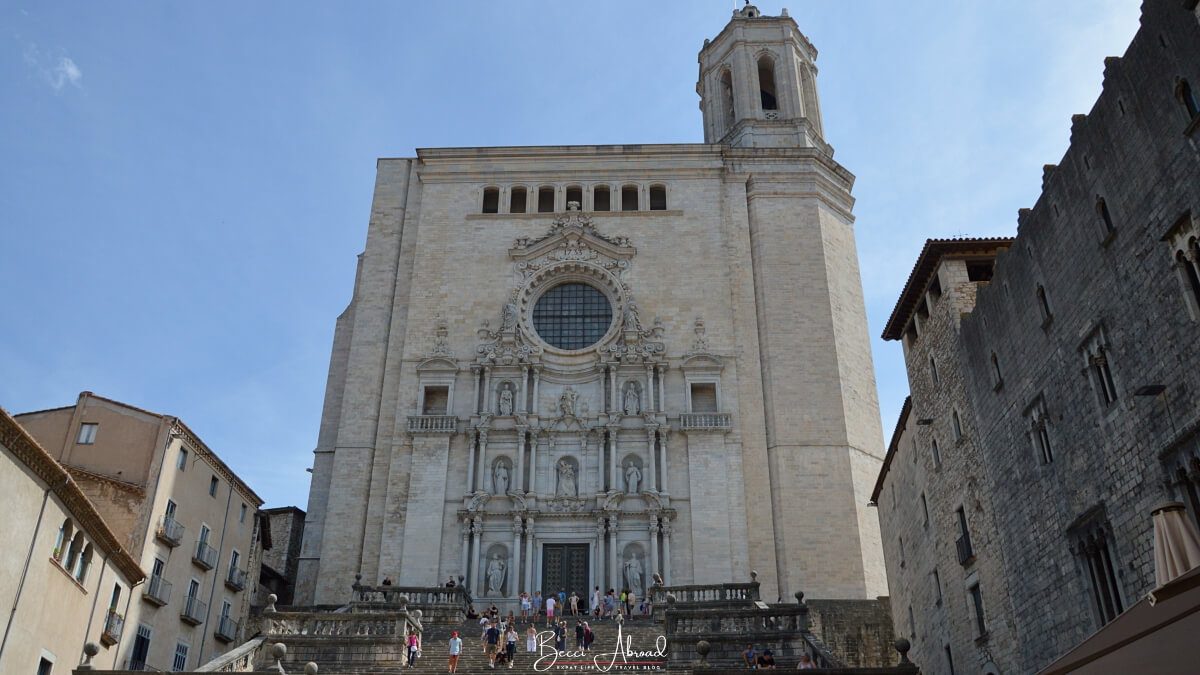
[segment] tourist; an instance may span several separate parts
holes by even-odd
[[[547,626],[551,626],[554,625],[554,614],[556,601],[553,595],[546,598],[546,602],[545,609],[546,607]]]
[[[498,654],[499,645],[501,637],[500,630],[494,625],[490,625],[484,635],[485,643],[485,653],[489,658],[489,666],[494,669]]]
[[[624,619],[624,615],[622,611],[618,609],[615,612],[613,617],[619,627],[623,626]]]
[[[573,590],[569,598],[569,605],[572,616],[578,616],[578,609],[579,598],[576,592]]]
[[[389,576],[385,576],[381,583],[381,585],[386,586],[390,586],[392,585],[392,581]]]
[[[758,656],[757,663],[758,669],[776,669],[776,663],[771,649],[765,649],[763,653]]]
[[[631,590],[626,597],[626,604],[627,614],[629,618],[633,618],[634,613],[634,609],[636,605],[637,598],[635,593]]]
[[[510,669],[514,663],[519,635],[516,629],[515,624],[510,624],[505,636],[508,663]]]
[[[604,595],[604,609],[602,618],[611,618],[615,607],[615,601],[612,588]]]
[[[560,590],[557,595],[558,601],[558,605],[560,613],[564,612],[567,605],[566,601],[567,597],[565,590]]]
[[[420,634],[416,632],[408,633],[407,640],[407,656],[408,654],[407,665],[410,668],[415,668],[417,660],[420,654]]]
[[[627,593],[627,589],[622,589],[621,593],[620,593],[618,598],[617,607],[619,612],[624,612],[625,610]]]
[[[488,608],[488,613],[493,623],[498,622],[499,620],[499,610],[494,603]]]
[[[584,632],[584,647],[585,651],[590,651],[595,638],[595,636],[588,622],[583,622]]]
[[[456,588],[456,582],[452,574],[448,579],[447,583],[445,585],[446,588]]]
[[[558,652],[563,652],[566,648],[566,640],[565,636],[566,632],[566,626],[565,621],[561,621],[554,625],[555,643],[555,647]]]
[[[802,653],[799,658],[797,669],[815,669],[816,665],[807,653]]]
[[[602,599],[602,594],[599,586],[596,586],[592,594],[590,606],[591,611],[597,618],[600,616]]]
[[[754,648],[753,644],[747,644],[746,650],[742,652],[742,657],[747,669],[755,669],[757,666],[757,659],[758,653]]]
[[[526,640],[527,652],[532,653],[537,652],[537,628],[532,624],[530,624],[527,629],[526,634]]]
[[[521,618],[524,619],[528,618],[529,611],[531,608],[531,600],[529,594],[526,592],[522,592],[519,597],[520,598]]]
[[[467,611],[466,615],[466,619],[473,620],[479,618],[479,615],[472,604],[470,604]]]
[[[481,650],[483,654],[487,654],[487,641],[488,631],[491,627],[491,622],[486,617],[480,618],[480,625],[482,626],[481,641]]]
[[[543,600],[541,591],[535,591],[532,600],[533,618],[535,622],[542,611],[543,605]]]
[[[456,673],[458,661],[461,653],[463,644],[458,632],[453,630],[449,643],[448,673]]]

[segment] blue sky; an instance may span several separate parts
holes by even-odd
[[[364,243],[376,157],[411,156],[415,147],[692,142],[703,140],[695,88],[697,50],[728,21],[730,1],[608,2],[101,3],[12,3],[0,4],[0,279],[5,305],[0,326],[0,405],[14,412],[71,404],[82,389],[181,417],[272,505],[305,504],[334,321],[349,299],[357,254]],[[1139,0],[1017,0],[1005,2],[795,0],[758,3],[766,15],[786,6],[819,50],[819,87],[827,138],[841,163],[856,175],[856,225],[886,440],[908,388],[900,348],[877,339],[926,237],[1012,234],[1018,208],[1031,206],[1039,193],[1042,164],[1057,162],[1067,147],[1071,114],[1089,111],[1100,90],[1104,56],[1121,54],[1137,29]]]

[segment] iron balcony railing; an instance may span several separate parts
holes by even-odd
[[[193,556],[193,562],[199,567],[205,570],[210,570],[216,565],[217,555],[217,551],[205,541],[199,541]]]
[[[172,588],[172,584],[161,577],[157,575],[152,575],[149,581],[145,586],[143,592],[143,598],[153,604],[163,606],[169,603]]]
[[[192,625],[198,625],[203,622],[207,609],[206,603],[195,596],[188,596],[181,612],[181,620]]]
[[[156,532],[157,538],[172,547],[176,547],[182,542],[185,529],[184,525],[177,521],[171,516],[164,516],[160,522],[159,526]]]
[[[234,567],[231,567],[225,581],[226,586],[235,591],[241,591],[245,588],[247,575],[245,570]]]
[[[969,533],[964,532],[956,541],[956,546],[959,564],[964,566],[973,561],[975,557]]]
[[[143,660],[137,659],[131,656],[128,670],[133,671],[160,672],[166,672],[149,665]]]
[[[100,641],[106,646],[111,646],[118,643],[123,631],[124,619],[122,615],[118,613],[113,609],[110,609],[106,615]]]
[[[239,622],[227,615],[221,616],[216,629],[214,633],[215,637],[225,642],[230,642],[235,639],[238,631]]]

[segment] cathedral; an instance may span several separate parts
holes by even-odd
[[[698,83],[704,142],[692,144],[451,148],[419,149],[413,158],[379,159],[370,219],[350,305],[337,319],[297,581],[296,604],[336,604],[346,601],[357,574],[373,585],[388,576],[397,586],[433,586],[461,578],[477,601],[512,609],[521,593],[629,588],[642,597],[658,575],[667,586],[749,581],[755,574],[768,601],[802,591],[810,598],[869,599],[887,593],[877,518],[868,501],[882,461],[883,443],[853,225],[852,174],[836,162],[824,134],[816,81],[816,50],[788,15],[766,16],[747,4],[700,50]]]

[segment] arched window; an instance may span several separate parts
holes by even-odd
[[[774,62],[770,56],[764,54],[758,60],[758,76],[760,92],[760,99],[762,110],[767,111],[774,111],[778,109]]]
[[[732,127],[736,118],[736,114],[733,91],[732,78],[730,70],[726,69],[722,73],[720,81],[721,102],[726,132]]]
[[[85,582],[87,574],[93,555],[93,545],[89,543],[84,549],[73,571],[74,578],[81,584]]]
[[[1116,232],[1111,215],[1104,198],[1097,196],[1096,208],[1102,224],[1103,228],[1102,234],[1107,238]]]
[[[528,194],[526,188],[522,187],[514,187],[511,192],[509,213],[526,213],[527,209]]]
[[[64,566],[64,569],[71,570],[75,567],[84,546],[84,537],[82,531],[77,531],[71,541]]]
[[[582,209],[583,203],[583,191],[581,186],[569,186],[566,190],[566,200],[568,211],[570,202],[575,202],[578,204],[580,209]]]
[[[539,213],[549,213],[554,211],[555,193],[554,188],[549,186],[544,186],[539,188],[537,209]]]
[[[649,210],[667,210],[667,205],[666,187],[662,185],[652,185],[649,189]]]
[[[611,211],[611,194],[609,186],[596,186],[593,190],[593,211]]]
[[[62,562],[74,530],[72,521],[69,518],[64,520],[59,530],[53,552],[53,556],[55,560]]]
[[[1200,115],[1200,106],[1188,80],[1180,78],[1176,87],[1176,96],[1184,106],[1188,116],[1189,120],[1194,118]]]
[[[493,214],[498,213],[499,205],[499,189],[494,187],[485,189],[483,194],[482,213],[489,214]]]
[[[621,211],[635,211],[639,210],[638,195],[638,187],[634,185],[626,185],[621,188]]]

